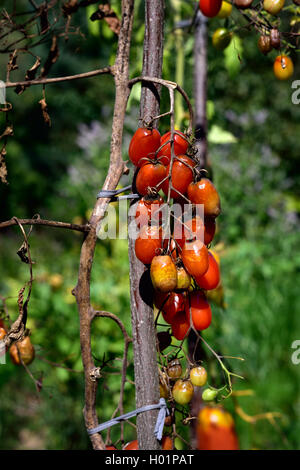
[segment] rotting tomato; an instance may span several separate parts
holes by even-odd
[[[212,318],[212,314],[210,306],[207,301],[206,297],[202,291],[195,291],[190,294],[189,302],[186,302],[186,315],[189,319],[191,312],[191,317],[194,328],[198,331],[201,331],[206,329],[210,326]]]
[[[171,360],[168,364],[167,369],[167,373],[170,379],[179,379],[182,374],[182,367],[180,362],[178,358]]]
[[[218,287],[218,286],[220,282],[220,271],[218,263],[215,259],[213,255],[210,251],[208,251],[208,255],[209,263],[208,270],[201,276],[194,277],[199,287],[206,290],[212,290]]]
[[[152,162],[146,162],[139,170],[136,179],[136,186],[138,193],[144,196],[148,193],[149,189],[154,189],[158,191],[161,187],[162,182],[167,175],[166,171],[166,167],[161,163],[157,161]]]
[[[153,258],[151,263],[150,272],[151,280],[154,288],[162,292],[168,292],[172,291],[176,288],[177,284],[177,272],[176,267],[170,255],[160,255]]]
[[[190,275],[195,277],[202,276],[208,269],[209,264],[208,257],[208,251],[206,247],[201,240],[186,241],[182,249],[181,257],[183,262],[186,269]]]
[[[261,35],[259,38],[258,43],[258,47],[261,52],[265,55],[269,53],[272,49],[271,39],[270,35]]]
[[[222,0],[200,0],[199,3],[199,7],[203,15],[210,18],[217,16],[222,6]]]
[[[205,178],[201,178],[199,181],[190,183],[187,190],[188,197],[192,204],[204,204],[204,216],[216,217],[220,214],[221,210],[219,194],[214,185],[209,179]]]
[[[194,393],[194,389],[193,384],[188,380],[184,380],[180,379],[175,382],[175,383],[172,390],[172,395],[175,401],[179,404],[184,405],[190,402],[192,398]]]
[[[150,193],[141,198],[141,199],[137,205],[135,219],[136,219],[137,227],[140,228],[145,225],[148,225],[153,222],[156,223],[161,223],[162,219],[162,213],[160,209],[164,204],[164,199],[160,195],[156,193],[152,194]]]
[[[129,147],[129,157],[132,162],[135,166],[140,167],[145,163],[146,158],[154,159],[156,150],[160,147],[160,134],[158,130],[154,129],[150,129],[143,127],[137,129],[131,140]]]
[[[22,360],[24,364],[28,365],[32,363],[34,359],[35,355],[35,350],[33,346],[29,337],[30,336],[26,336],[25,338],[16,342],[10,347],[9,352],[12,362],[16,365],[20,365]]]
[[[273,66],[273,70],[275,75],[277,79],[281,80],[286,80],[290,78],[293,74],[294,70],[294,68],[292,60],[288,57],[284,55],[280,56],[277,56],[274,62]]]
[[[185,266],[177,265],[177,284],[176,289],[180,291],[182,291],[186,290],[190,287],[191,283],[191,277],[184,267]]]
[[[163,146],[161,150],[158,152],[157,156],[164,165],[168,165],[170,163],[171,155],[171,142],[167,142],[171,140],[171,130],[162,136],[160,140],[160,146]],[[175,156],[181,155],[185,154],[187,150],[189,145],[184,134],[180,130],[175,130],[174,137],[174,152]]]
[[[185,155],[180,155],[174,160],[172,168],[171,176],[171,180],[172,188],[170,192],[170,198],[177,199],[186,193],[188,185],[192,182],[193,178],[193,169],[196,164],[191,158]],[[162,188],[166,196],[168,195],[169,187],[169,181],[167,178],[162,185]],[[170,170],[170,163],[167,167],[166,175],[168,175]]]
[[[240,9],[246,9],[250,7],[253,2],[253,0],[234,0],[234,4]]]
[[[162,244],[161,235],[161,231],[159,227],[155,226],[145,226],[141,228],[141,229],[135,243],[135,250],[136,256],[142,263],[146,264],[151,264],[152,260],[159,252],[161,248],[161,242]]]

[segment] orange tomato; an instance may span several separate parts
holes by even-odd
[[[191,276],[198,277],[203,275],[208,269],[209,264],[208,255],[208,251],[206,247],[201,240],[194,240],[192,241],[186,241],[182,249],[181,257],[185,267]]]
[[[205,406],[200,411],[198,416],[197,431],[197,440],[198,444],[197,446],[198,450],[238,450],[239,448],[238,439],[234,427],[234,421],[231,415],[221,407],[215,406]]]
[[[274,62],[273,66],[273,70],[275,75],[277,79],[281,80],[281,81],[289,79],[293,74],[294,70],[294,68],[292,60],[288,57],[284,55],[280,56],[277,56]]]
[[[172,291],[176,288],[177,284],[177,272],[176,267],[170,255],[162,255],[160,256],[155,256],[152,260],[150,268],[150,274],[152,283],[154,288],[162,292],[168,292]]]
[[[154,256],[158,254],[161,247],[162,240],[161,239],[161,230],[156,226],[145,226],[141,228],[141,229],[135,243],[135,252],[137,257],[142,263],[146,264],[150,264]]]
[[[188,197],[193,204],[204,204],[204,216],[216,217],[221,213],[220,199],[219,195],[214,185],[209,179],[205,178],[201,178],[200,180],[189,185],[187,191]]]

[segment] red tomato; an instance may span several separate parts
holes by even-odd
[[[183,340],[187,334],[189,330],[190,326],[190,323],[185,312],[178,312],[173,318],[171,323],[172,331],[173,336],[178,340]]]
[[[104,450],[117,450],[117,448],[113,445],[106,445],[106,449]]]
[[[148,193],[149,188],[153,188],[158,191],[161,187],[161,184],[160,184],[167,175],[166,172],[166,167],[162,164],[158,162],[146,162],[140,169],[137,175],[136,180],[136,186],[138,193],[144,196]]]
[[[175,199],[179,198],[186,193],[188,185],[192,182],[193,178],[193,173],[192,168],[194,168],[196,164],[193,160],[185,155],[180,155],[174,160],[172,168],[171,179],[173,188],[170,194],[171,198]],[[162,188],[165,194],[168,195],[169,183],[168,179],[162,184]],[[167,167],[166,175],[168,175],[170,168],[170,163]]]
[[[200,0],[199,2],[199,6],[201,11],[204,16],[211,18],[217,16],[221,8],[222,4],[222,0]]]
[[[224,408],[213,406],[214,407],[206,406],[199,412],[198,418],[197,431],[198,450],[238,450],[239,448],[238,440],[234,426],[234,421],[230,413],[229,413],[223,409]]]
[[[201,240],[186,241],[183,247],[181,255],[184,265],[186,269],[191,275],[196,277],[201,276],[208,270],[208,251],[206,247]]]
[[[161,137],[160,142],[160,147],[164,144],[163,148],[159,151],[157,157],[161,159],[161,161],[164,165],[168,165],[170,163],[171,153],[171,143],[167,141],[171,140],[171,130]],[[184,155],[188,148],[188,143],[186,139],[184,134],[179,130],[175,130],[176,134],[174,134],[174,151],[175,155]]]
[[[218,193],[214,185],[209,179],[205,178],[201,178],[200,180],[194,183],[190,183],[187,190],[188,197],[192,204],[204,204],[204,216],[216,217],[220,214],[221,210],[220,203],[220,198]]]
[[[205,245],[209,245],[213,239],[215,234],[216,228],[216,222],[214,218],[212,217],[205,217],[204,220],[204,241]]]
[[[136,219],[137,227],[140,228],[145,225],[147,225],[153,221],[156,223],[160,223],[162,220],[162,213],[160,209],[164,202],[163,198],[157,194],[153,196],[149,195],[144,196],[139,202],[136,209],[136,213],[135,217]]]
[[[210,306],[206,299],[205,295],[200,291],[195,291],[190,294],[190,302],[186,301],[186,314],[190,319],[190,309],[191,311],[191,315],[193,324],[195,329],[199,331],[204,330],[210,326],[212,317],[212,314]]]
[[[137,440],[133,440],[126,444],[123,448],[123,450],[138,450],[138,442]]]
[[[186,297],[181,293],[171,292],[170,294],[166,293],[161,293],[155,290],[154,299],[154,303],[157,308],[162,311],[163,318],[167,323],[171,324],[176,314],[180,312],[185,312],[186,304]]]
[[[129,157],[133,164],[138,167],[141,167],[145,162],[144,158],[155,159],[155,151],[159,148],[160,144],[160,133],[155,129],[139,128],[135,133],[132,138],[129,147]]]
[[[199,287],[206,290],[211,290],[216,289],[220,282],[220,271],[219,266],[213,255],[208,251],[209,266],[207,271],[202,276],[196,277],[195,278],[196,281]]]
[[[135,243],[135,252],[137,257],[142,263],[147,264],[151,264],[152,260],[159,252],[161,248],[161,242],[162,244],[161,235],[161,230],[156,226],[146,226],[142,227],[138,236]]]

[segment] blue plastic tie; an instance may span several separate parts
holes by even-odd
[[[158,415],[154,432],[156,438],[160,441],[162,438],[163,429],[164,425],[165,417],[169,415],[169,411],[164,398],[160,398],[160,400],[158,404],[151,405],[147,405],[125,414],[114,418],[97,426],[97,427],[87,430],[87,433],[90,435],[100,432],[119,423],[135,416],[138,414],[155,409],[159,409]]]

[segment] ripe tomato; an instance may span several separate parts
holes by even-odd
[[[136,180],[136,187],[139,194],[145,196],[149,190],[149,188],[153,188],[158,191],[161,187],[161,183],[167,175],[166,172],[166,167],[162,164],[158,162],[146,162],[140,169],[137,175]]]
[[[197,366],[197,367],[192,368],[190,372],[190,379],[193,385],[201,387],[205,385],[207,381],[207,372],[205,368],[201,366]]]
[[[216,217],[220,214],[221,210],[220,203],[220,198],[218,193],[214,185],[209,179],[205,178],[201,178],[198,182],[192,183],[188,186],[187,193],[191,203],[196,204],[204,204],[204,216]]]
[[[129,157],[132,162],[135,166],[140,167],[146,162],[141,159],[146,158],[154,159],[156,150],[160,147],[160,135],[159,131],[155,129],[139,128],[135,133],[132,138],[129,147]]]
[[[221,9],[222,4],[222,0],[200,0],[199,2],[199,6],[201,11],[204,16],[211,18],[217,16],[219,12]]]
[[[284,55],[280,56],[277,56],[274,62],[273,69],[275,76],[280,80],[286,80],[290,78],[293,74],[294,70],[294,68],[292,60],[288,57]]]
[[[192,384],[189,380],[184,380],[180,379],[175,382],[175,383],[172,390],[172,394],[175,401],[179,404],[184,405],[190,402],[193,396],[194,392],[194,388]]]
[[[172,329],[172,334],[176,339],[180,341],[184,339],[186,336],[190,328],[190,323],[188,318],[185,312],[178,312],[172,319],[171,325]]]
[[[106,445],[106,449],[104,450],[117,450],[117,448],[113,445]]]
[[[195,291],[190,294],[190,301],[186,303],[186,316],[190,319],[190,313],[195,330],[201,331],[206,329],[211,325],[212,314],[210,306],[203,292],[199,291]]]
[[[183,294],[175,292],[171,292],[170,294],[166,293],[161,293],[155,290],[154,297],[154,303],[157,308],[162,311],[162,314],[165,321],[170,324],[177,313],[181,312],[185,312],[186,302],[186,298]]]
[[[198,444],[197,446],[198,450],[238,450],[239,448],[238,439],[234,427],[234,421],[231,415],[221,407],[213,406],[204,406],[198,414],[197,433],[197,440]]]
[[[123,448],[123,450],[138,450],[138,440],[133,440],[126,444]]]
[[[145,226],[141,228],[141,229],[135,243],[135,252],[137,257],[142,263],[146,264],[150,264],[154,256],[158,254],[161,247],[162,240],[161,239],[161,231],[159,227],[155,226]]]
[[[218,18],[224,19],[229,17],[232,11],[232,4],[224,0],[222,2],[221,8],[218,14],[217,15]]]
[[[171,256],[167,255],[162,255],[160,256],[155,256],[152,260],[150,270],[150,274],[152,283],[154,288],[162,292],[168,292],[172,291],[176,288],[177,284],[177,272],[175,264],[172,260]]]
[[[212,43],[214,47],[218,50],[222,51],[226,48],[227,48],[231,41],[232,37],[232,33],[230,32],[225,28],[218,28],[213,34],[212,39]]]
[[[208,257],[208,251],[206,247],[201,240],[194,240],[192,241],[186,241],[183,247],[181,255],[184,265],[186,269],[190,275],[195,277],[202,276],[208,269],[209,264]]]
[[[196,239],[202,242],[204,237],[204,227],[203,220],[198,215],[187,221],[184,220],[182,224],[180,221],[175,221],[174,233],[174,237],[179,246],[180,246],[182,249],[186,241],[191,241]]]
[[[162,213],[160,209],[164,202],[163,198],[157,194],[151,195],[150,194],[143,197],[142,198],[137,205],[135,219],[136,219],[137,227],[140,228],[145,225],[149,225],[151,222],[160,223],[162,220]]]
[[[197,277],[195,277],[195,279],[199,287],[206,290],[212,290],[218,287],[218,286],[220,282],[220,272],[219,265],[210,251],[208,251],[209,266],[207,271],[201,276]]]
[[[157,157],[161,159],[160,161],[165,165],[167,165],[170,163],[171,155],[171,143],[167,142],[171,139],[171,130],[161,137],[160,142],[160,146],[165,144],[162,148],[158,153]],[[174,134],[174,153],[176,156],[185,154],[188,148],[188,143],[185,137],[184,133],[178,130],[175,130],[176,134]]]
[[[277,15],[282,9],[284,7],[285,1],[286,0],[264,0],[263,6],[265,10],[269,13],[273,15]]]
[[[216,223],[215,218],[211,217],[205,217],[204,220],[204,243],[205,245],[209,245],[213,239],[215,234],[216,228]]]
[[[184,155],[180,155],[174,160],[172,168],[171,177],[172,185],[174,189],[172,189],[170,194],[171,198],[175,199],[179,198],[186,193],[188,185],[192,182],[193,178],[193,173],[192,168],[194,168],[196,164],[192,159]],[[168,179],[162,184],[162,188],[167,197],[168,194],[169,186],[169,181]],[[166,175],[168,175],[170,170],[170,163],[167,167]]]
[[[179,360],[177,359],[172,359],[168,364],[167,369],[167,373],[170,379],[178,379],[182,374],[182,367]]]
[[[23,362],[27,365],[31,364],[34,359],[35,355],[35,351],[33,346],[28,335],[25,338],[15,343],[10,347],[9,351],[12,362],[16,365],[20,365],[21,363],[19,356],[19,353]]]

